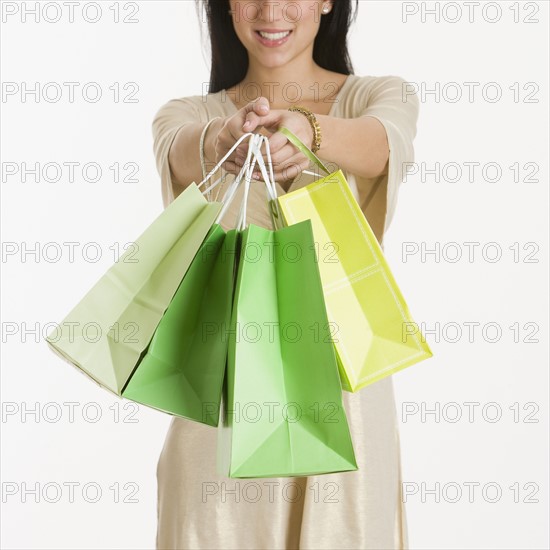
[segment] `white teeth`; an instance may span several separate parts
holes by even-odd
[[[289,35],[290,31],[281,32],[275,33],[269,33],[261,31],[259,31],[259,33],[262,37],[267,39],[270,40],[278,40],[283,38]]]

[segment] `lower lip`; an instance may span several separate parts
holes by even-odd
[[[267,47],[277,47],[287,42],[290,37],[292,33],[292,31],[291,31],[284,37],[276,40],[272,40],[262,37],[258,32],[254,32],[254,33],[258,40],[261,44]]]

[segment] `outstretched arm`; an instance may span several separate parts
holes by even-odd
[[[356,116],[352,118],[343,118],[325,115],[316,115],[322,134],[321,146],[317,154],[322,158],[335,163],[342,169],[363,178],[374,178],[388,173],[391,149],[412,143],[415,134],[419,108],[417,96],[410,91],[410,87],[401,77],[391,76],[378,78],[358,90],[356,100]],[[271,132],[270,145],[277,180],[296,177],[303,168],[304,157],[296,148],[289,143],[284,135],[277,131],[281,126],[286,126],[306,144],[312,144],[313,132],[307,118],[300,113],[283,110],[272,110],[268,116],[260,116],[250,113],[247,117],[250,123],[247,127],[249,132],[262,125]]]

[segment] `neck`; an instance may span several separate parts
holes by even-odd
[[[273,68],[259,64],[254,59],[250,59],[248,70],[244,79],[240,84],[241,89],[249,96],[260,94],[268,99],[272,108],[276,109],[285,108],[290,104],[311,97],[314,93],[314,83],[322,80],[325,71],[312,60],[311,52],[307,51],[287,65]]]

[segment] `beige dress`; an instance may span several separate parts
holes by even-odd
[[[177,417],[172,419],[158,463],[158,514],[157,549],[402,549],[408,547],[405,511],[401,496],[401,476],[398,425],[392,380],[390,376],[353,394],[344,391],[343,398],[359,469],[353,472],[297,478],[231,479],[218,475],[216,468],[217,429]],[[396,76],[373,77],[350,75],[343,84],[331,108],[330,115],[343,118],[376,117],[385,126],[390,150],[389,170],[386,175],[371,179],[360,178],[344,172],[352,190],[380,243],[395,211],[398,190],[404,175],[405,163],[414,161],[413,141],[415,137],[419,106],[417,96],[402,98],[403,79]],[[204,123],[213,117],[233,115],[238,109],[223,91],[213,94],[171,100],[160,108],[153,121],[154,148],[165,206],[174,199],[168,156],[168,151],[178,129],[187,122],[200,121]],[[251,186],[247,220],[252,223],[271,229],[264,186]],[[226,229],[233,228],[241,198],[237,195],[221,224]],[[311,182],[314,177],[304,173],[288,188],[290,192]],[[212,198],[220,197],[234,176],[229,176],[212,193]],[[277,183],[278,195],[286,193]]]

